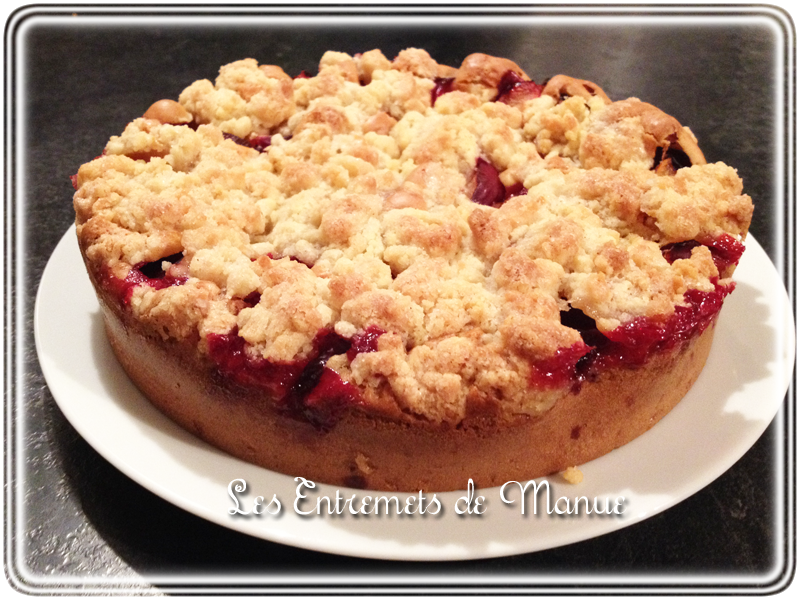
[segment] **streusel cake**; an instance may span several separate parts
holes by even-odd
[[[326,51],[315,75],[288,76],[281,68],[246,58],[221,67],[216,81],[195,81],[174,100],[157,101],[73,177],[79,244],[100,302],[110,341],[124,368],[151,401],[182,426],[238,457],[287,474],[338,485],[415,491],[463,488],[471,477],[479,487],[548,475],[605,454],[648,430],[682,398],[706,363],[716,319],[742,251],[753,208],[733,167],[707,163],[691,131],[654,106],[634,98],[614,102],[593,82],[558,75],[538,84],[511,60],[480,54],[468,55],[459,68],[440,65],[424,50],[407,48],[390,61],[378,49],[355,55]]]

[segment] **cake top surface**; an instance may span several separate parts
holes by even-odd
[[[458,69],[439,64],[421,49],[406,49],[390,62],[378,49],[353,56],[333,51],[324,53],[316,76],[289,77],[281,68],[246,59],[222,66],[215,81],[195,81],[175,100],[157,103],[108,142],[103,155],[81,167],[74,181],[78,235],[90,270],[122,282],[145,265],[180,285],[134,285],[128,290],[127,307],[154,335],[193,342],[206,355],[210,336],[236,333],[254,355],[276,364],[308,358],[320,330],[331,330],[350,340],[368,330],[379,332],[373,351],[331,357],[327,365],[360,389],[367,403],[390,403],[404,413],[435,421],[458,422],[466,414],[470,397],[493,398],[510,414],[538,414],[566,392],[559,388],[531,395],[530,367],[583,344],[579,330],[561,323],[564,312],[578,309],[606,333],[642,318],[662,323],[684,304],[687,291],[711,292],[730,275],[711,252],[720,240],[742,242],[754,210],[734,169],[721,163],[707,164],[690,130],[652,105],[633,98],[613,103],[596,84],[560,75],[537,85],[511,60],[479,54],[469,55]],[[669,261],[664,249],[683,244],[687,250]]]

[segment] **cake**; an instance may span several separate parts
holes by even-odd
[[[378,49],[354,55],[324,52],[316,75],[291,75],[249,57],[221,67],[215,81],[194,81],[176,99],[158,101],[109,140],[101,155],[80,167],[72,180],[79,247],[100,305],[110,343],[125,371],[153,404],[188,431],[238,458],[275,471],[333,485],[382,490],[438,491],[491,486],[553,474],[602,456],[649,430],[682,399],[705,365],[722,301],[735,288],[731,276],[742,254],[753,207],[734,168],[706,161],[691,130],[653,105],[635,98],[613,101],[595,83],[559,74],[536,83],[512,60],[481,54],[468,55],[458,68],[438,64],[425,50],[408,48],[390,60]]]

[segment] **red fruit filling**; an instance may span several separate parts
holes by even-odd
[[[563,386],[573,380],[575,376],[575,364],[586,354],[591,351],[591,347],[580,341],[569,347],[559,348],[553,356],[545,360],[535,362],[532,366],[531,373],[531,383],[538,387],[550,388]]]
[[[453,91],[455,77],[436,77],[434,80],[434,86],[431,91],[431,106],[435,105],[436,100],[442,95]]]
[[[261,297],[261,293],[257,291],[252,292],[242,299],[245,305],[252,308],[260,302]]]
[[[683,259],[690,259],[693,248],[700,246],[701,244],[693,239],[689,241],[674,243],[662,247],[662,254],[667,261],[671,264],[676,260]]]
[[[209,354],[219,371],[241,385],[258,387],[266,390],[277,399],[280,410],[289,417],[308,422],[321,430],[327,430],[334,426],[346,408],[360,404],[361,400],[358,388],[342,379],[336,372],[325,366],[330,358],[337,355],[346,354],[351,361],[359,352],[374,352],[377,348],[377,338],[385,331],[375,326],[369,326],[365,331],[356,334],[351,341],[338,335],[331,329],[321,329],[313,339],[313,349],[309,358],[303,360],[284,362],[274,362],[249,352],[247,342],[238,335],[238,328],[227,334],[208,334],[207,339]]]
[[[531,80],[525,80],[519,75],[513,71],[509,70],[502,77],[498,85],[498,94],[494,101],[510,104],[540,97],[544,87]]]
[[[361,402],[359,390],[352,384],[343,380],[334,370],[324,367],[318,383],[308,395],[302,405],[302,416],[317,427],[323,430],[329,430],[337,423],[342,414],[348,407]]]
[[[135,288],[141,285],[147,285],[157,290],[186,283],[189,277],[186,270],[178,266],[183,258],[183,253],[177,253],[149,263],[140,263],[132,267],[124,280],[112,275],[107,269],[102,273],[103,286],[112,290],[124,305],[128,305]],[[162,261],[172,262],[173,266],[166,273],[162,267]]]
[[[500,180],[498,171],[493,165],[484,159],[479,157],[476,164],[475,171],[475,188],[471,200],[479,204],[490,206],[502,203],[505,199],[506,195],[506,191],[504,186]]]
[[[724,298],[733,291],[735,285],[720,286],[715,280],[715,289],[709,293],[693,289],[684,293],[685,306],[677,306],[670,317],[662,321],[644,317],[637,318],[609,332],[600,332],[592,319],[579,310],[573,309],[562,313],[562,324],[579,331],[586,346],[586,351],[580,354],[577,345],[561,351],[552,359],[533,366],[532,383],[547,387],[554,387],[572,381],[574,391],[578,390],[583,381],[594,379],[601,370],[611,367],[635,367],[646,363],[654,354],[672,349],[701,333],[711,324],[721,308]]]
[[[354,335],[351,341],[351,346],[347,353],[348,359],[352,361],[358,353],[366,353],[378,351],[378,338],[386,332],[382,329],[374,325],[370,325],[365,330]]]
[[[702,245],[708,247],[711,252],[715,265],[720,273],[724,272],[727,268],[738,263],[745,249],[744,245],[728,234],[724,234],[716,238],[704,238],[700,241],[692,240],[670,244],[663,247],[661,252],[670,264],[679,259],[687,259],[691,257],[692,248]]]
[[[523,184],[518,182],[510,186],[506,187],[505,200],[515,196],[526,195],[528,191],[523,185]]]
[[[678,169],[692,166],[691,160],[685,152],[678,147],[674,146],[670,146],[665,151],[662,147],[658,147],[655,152],[652,170],[657,170],[663,161],[668,161],[671,173]]]
[[[520,195],[527,194],[527,189],[520,183],[516,183],[511,186],[507,187],[501,182],[498,170],[491,163],[480,157],[478,157],[473,175],[475,186],[471,199],[475,203],[488,206],[497,206],[501,204],[511,197]]]
[[[249,139],[245,139],[230,133],[223,133],[224,139],[234,141],[236,144],[257,150],[257,151],[262,152],[270,146],[271,142],[271,136],[267,135],[255,136]]]
[[[301,362],[288,362],[282,363],[269,361],[261,357],[248,353],[245,340],[238,335],[238,329],[234,329],[230,334],[208,334],[207,339],[209,355],[217,365],[220,372],[228,376],[241,385],[257,386],[266,389],[274,396],[283,397],[302,373],[305,364]]]
[[[710,250],[715,263],[719,271],[723,271],[732,265],[738,265],[740,259],[744,252],[745,248],[744,244],[727,234],[715,238],[703,239],[702,243],[707,246]]]
[[[262,152],[270,146],[271,142],[271,136],[267,135],[262,135],[260,136],[255,136],[249,139],[248,142],[250,146],[260,152]]]
[[[342,380],[338,374],[325,366],[328,360],[333,356],[346,353],[350,347],[350,341],[340,336],[330,329],[324,329],[317,334],[313,342],[314,352],[289,390],[280,403],[281,409],[290,417],[309,422],[316,427],[323,430],[330,429],[338,420],[343,410],[349,406],[360,404],[360,394],[356,387]]]
[[[676,306],[674,312],[667,320],[660,322],[642,317],[630,321],[605,335],[615,346],[604,351],[604,364],[611,365],[621,364],[638,365],[642,364],[656,352],[669,350],[686,341],[695,334],[699,335],[710,325],[721,309],[724,298],[733,291],[735,284],[722,286],[714,281],[715,289],[709,293],[694,289],[686,291],[684,295],[685,306]]]

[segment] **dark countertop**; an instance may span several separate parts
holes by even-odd
[[[668,586],[704,585],[751,586],[742,576],[777,583],[788,570],[783,506],[776,471],[785,460],[787,428],[774,423],[750,451],[724,475],[684,502],[643,522],[593,540],[551,550],[505,558],[445,563],[392,563],[321,554],[254,539],[194,517],[139,486],[111,466],[78,435],[57,407],[39,368],[32,337],[33,302],[42,270],[55,246],[73,220],[69,175],[100,152],[107,140],[157,99],[176,96],[192,80],[215,77],[219,65],[247,56],[282,65],[288,73],[313,72],[324,49],[354,53],[380,47],[389,58],[407,46],[425,47],[437,61],[457,66],[468,53],[480,51],[512,58],[536,81],[561,72],[598,82],[613,99],[635,96],[658,106],[694,130],[709,161],[720,160],[737,167],[757,207],[751,232],[776,262],[780,236],[778,214],[785,210],[783,182],[774,180],[775,169],[784,159],[773,142],[785,132],[774,107],[785,101],[775,61],[787,51],[785,23],[768,12],[732,14],[734,21],[715,13],[709,21],[674,21],[659,13],[646,21],[601,20],[595,13],[588,21],[555,22],[505,14],[496,24],[483,17],[459,23],[452,16],[411,21],[406,17],[362,22],[329,16],[313,22],[305,15],[291,26],[273,19],[227,23],[219,16],[208,22],[189,24],[183,16],[143,24],[126,15],[101,23],[56,13],[48,20],[41,8],[20,19],[12,33],[19,62],[14,71],[22,138],[13,148],[23,192],[6,214],[19,226],[16,240],[24,242],[24,251],[11,257],[26,264],[25,280],[17,281],[13,301],[23,310],[22,328],[12,330],[21,367],[12,380],[17,400],[10,408],[15,462],[8,462],[9,517],[25,534],[10,541],[7,566],[18,583],[34,590],[77,591],[100,588],[165,592],[178,589],[168,577],[151,590],[149,580],[155,575],[259,572],[258,589],[273,589],[269,576],[282,574],[302,587],[311,573],[347,574],[356,588],[375,575],[409,587],[427,577],[482,575],[487,590],[506,584],[511,576],[530,575],[565,587],[580,582],[577,575],[603,575],[614,590],[634,585],[635,575]]]

